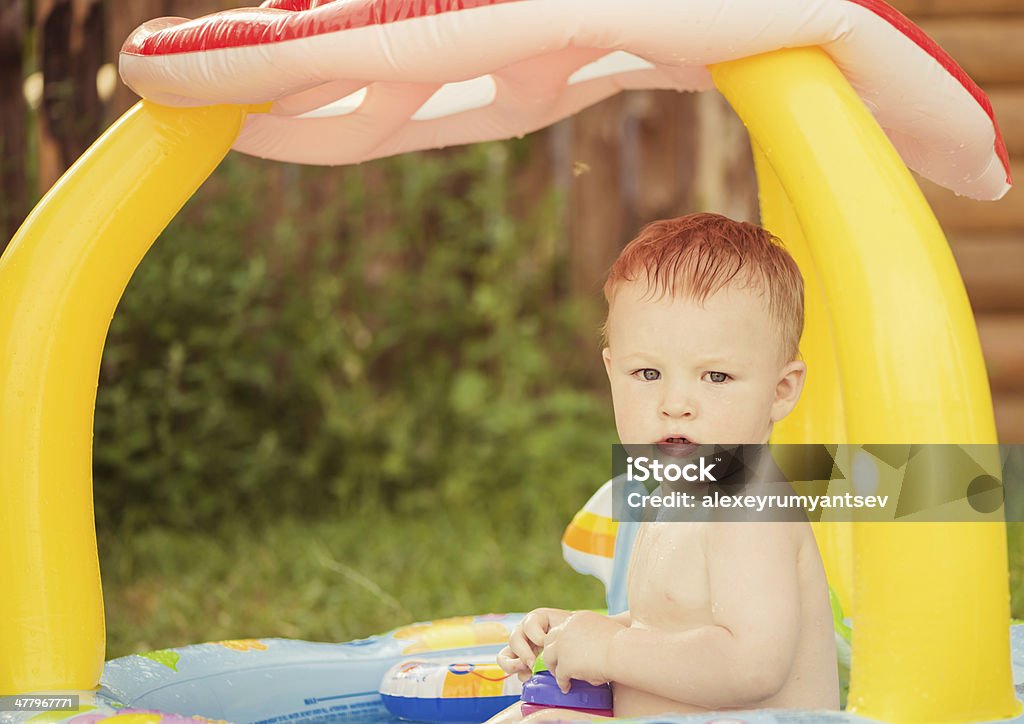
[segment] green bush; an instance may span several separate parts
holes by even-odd
[[[512,185],[527,156],[525,142],[401,157],[347,169],[297,168],[231,156],[170,226],[137,270],[114,317],[103,360],[95,424],[95,486],[99,526],[110,530],[155,525],[205,529],[228,519],[267,520],[283,515],[318,516],[386,508],[405,513],[448,506],[514,506],[513,515],[569,515],[606,476],[614,433],[604,395],[585,388],[586,355],[597,356],[596,335],[580,327],[574,305],[558,294],[561,259],[553,232],[559,200],[541,195],[521,213]]]

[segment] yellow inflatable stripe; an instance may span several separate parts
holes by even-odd
[[[609,535],[614,536],[617,534],[618,522],[606,516],[594,513],[584,509],[575,515],[571,524],[577,526],[587,532],[602,535]]]
[[[603,533],[590,531],[576,525],[575,521],[567,527],[563,537],[562,542],[571,548],[582,552],[609,558],[613,557],[616,537],[615,533]],[[617,523],[611,521],[615,526],[614,530],[617,531]]]
[[[394,638],[401,640],[408,638],[409,642],[403,650],[404,654],[418,653],[485,644],[502,644],[506,642],[511,632],[501,622],[491,621],[474,623],[472,617],[459,617],[431,623],[411,625],[394,633]]]

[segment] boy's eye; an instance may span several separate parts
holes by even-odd
[[[658,370],[650,368],[645,368],[636,371],[633,374],[638,376],[645,381],[655,381],[660,379],[660,373]]]
[[[731,377],[726,373],[711,371],[706,373],[705,374],[705,378],[709,381],[716,384],[720,384],[725,382]]]

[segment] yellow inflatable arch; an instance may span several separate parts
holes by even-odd
[[[268,0],[262,8],[187,23],[166,19],[141,27],[122,51],[122,76],[146,98],[109,129],[51,190],[20,229],[0,261],[0,597],[0,693],[96,687],[104,661],[104,623],[91,490],[92,424],[102,348],[111,318],[131,275],[154,240],[232,146],[258,156],[345,164],[419,148],[517,135],[545,125],[626,87],[701,89],[714,83],[746,124],[754,146],[764,224],[786,241],[807,278],[807,326],[801,349],[813,371],[799,412],[776,431],[776,441],[845,443],[996,443],[988,383],[972,312],[946,239],[903,159],[942,184],[978,198],[997,198],[1009,188],[1004,153],[983,94],[911,24],[878,0],[699,2],[646,1],[627,8],[606,0],[591,0],[584,9],[571,0],[447,0],[363,4],[376,10],[353,20],[354,3],[307,0]],[[864,716],[897,721],[974,721],[1018,714],[1010,670],[1005,526],[992,523],[830,524],[817,529],[831,582],[855,617],[850,709]]]

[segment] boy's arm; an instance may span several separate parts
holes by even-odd
[[[617,631],[610,637],[605,662],[607,679],[664,697],[709,708],[755,704],[778,692],[787,680],[795,660],[801,617],[797,565],[798,545],[790,524],[738,522],[711,525],[706,552],[713,623],[696,629],[674,632],[631,627]]]

